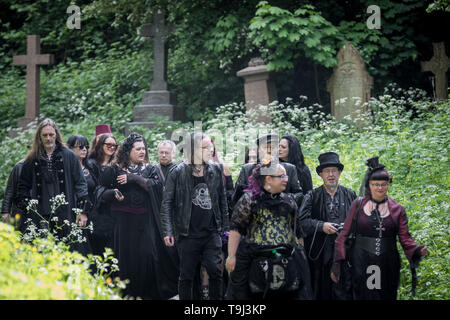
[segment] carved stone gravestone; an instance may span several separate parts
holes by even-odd
[[[446,72],[450,66],[450,60],[447,56],[445,50],[445,46],[443,42],[439,43],[433,43],[433,52],[434,54],[431,60],[425,62],[421,62],[422,72],[432,72],[434,75],[434,79],[435,87],[434,85],[436,99],[448,99],[448,81]]]
[[[254,58],[249,61],[248,67],[237,72],[237,77],[244,77],[244,83],[245,101],[246,109],[249,110],[261,105],[266,106],[277,99],[277,91],[274,83],[270,78],[270,72],[264,62],[261,58]],[[270,114],[262,114],[258,116],[258,121],[267,123],[271,122]]]
[[[338,65],[334,68],[333,73],[327,83],[327,89],[330,94],[331,104],[331,114],[338,120],[342,119],[349,114],[353,119],[356,115],[358,110],[363,111],[363,104],[369,101],[370,97],[370,91],[373,85],[373,79],[367,72],[364,61],[355,47],[351,43],[347,41],[338,53],[337,57],[338,61]]]
[[[174,96],[168,91],[167,78],[167,64],[168,52],[166,43],[166,39],[172,28],[169,26],[165,25],[165,12],[162,10],[158,10],[154,17],[154,24],[144,26],[141,30],[141,35],[147,37],[153,37],[154,60],[153,79],[151,83],[150,90],[143,93],[142,104],[135,107],[133,115],[134,121],[126,125],[126,136],[129,132],[129,129],[133,126],[143,126],[150,129],[154,127],[156,122],[148,120],[152,116],[163,116],[168,117],[168,121],[179,120],[183,117],[182,113],[175,107],[176,103]]]
[[[26,105],[25,116],[18,119],[18,127],[22,128],[39,116],[40,112],[40,65],[50,65],[54,63],[54,56],[51,54],[40,54],[40,35],[29,35],[27,38],[27,55],[13,56],[13,65],[19,66],[20,65],[27,65],[26,86]]]

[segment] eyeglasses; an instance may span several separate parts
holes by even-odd
[[[278,175],[280,176],[274,175],[270,175],[270,177],[278,178],[283,179],[288,179],[288,175]]]
[[[371,186],[375,188],[387,188],[388,184],[386,183],[382,184],[374,183],[370,183]]]
[[[339,170],[337,169],[326,169],[322,170],[323,174],[327,175],[330,174],[337,174]]]
[[[106,147],[110,149],[115,148],[119,147],[118,146],[117,144],[108,143],[104,143],[102,144],[106,145]]]
[[[82,145],[74,147],[77,148],[81,150],[83,149],[87,149],[85,150],[89,149],[89,146],[85,145]]]

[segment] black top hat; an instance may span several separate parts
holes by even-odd
[[[324,168],[329,167],[336,167],[341,171],[343,170],[344,166],[343,164],[339,162],[339,155],[333,152],[327,152],[322,154],[318,156],[318,158],[320,165],[316,167],[316,170],[317,174],[321,174],[320,173]]]
[[[267,134],[267,135],[260,137],[256,140],[256,144],[258,147],[262,144],[267,143],[269,143],[273,141],[278,141],[278,135],[276,134]]]

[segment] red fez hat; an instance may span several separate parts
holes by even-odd
[[[101,134],[107,133],[111,133],[111,130],[109,125],[105,124],[101,124],[96,126],[96,136],[97,136]]]

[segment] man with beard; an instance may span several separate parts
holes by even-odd
[[[61,205],[54,213],[58,220],[58,225],[62,225],[64,220],[75,222],[81,227],[86,227],[87,215],[91,207],[88,195],[87,185],[80,162],[75,153],[66,147],[56,124],[53,120],[46,118],[38,126],[33,143],[27,156],[24,161],[18,184],[18,196],[20,209],[25,210],[28,201],[32,199],[38,201],[37,209],[38,214],[31,211],[26,213],[24,221],[30,219],[38,228],[43,229],[55,230],[60,239],[67,236],[70,232],[70,228],[66,224],[56,229],[55,222],[50,220],[50,214],[52,210],[52,204],[50,200],[60,194],[64,194],[67,205]],[[75,214],[73,208],[81,209],[81,213]]]
[[[323,185],[310,191],[305,196],[300,211],[301,226],[306,234],[305,243],[305,248],[309,259],[314,299],[321,300],[347,300],[351,299],[351,285],[348,273],[342,272],[341,280],[337,285],[330,279],[330,272],[333,259],[334,245],[337,235],[341,229],[353,200],[356,198],[356,193],[352,190],[339,185],[339,178],[344,166],[340,163],[338,154],[331,152],[320,154],[318,158],[320,164],[316,169],[317,174],[321,177],[324,183]]]

